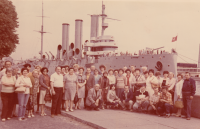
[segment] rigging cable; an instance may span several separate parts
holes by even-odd
[[[182,56],[189,59],[194,61],[200,63],[200,62],[197,61],[188,57],[184,56],[180,54],[177,55],[181,55],[178,57]]]
[[[179,57],[183,60],[188,63],[187,61],[182,58],[183,57],[177,56]]]

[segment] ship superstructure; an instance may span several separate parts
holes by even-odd
[[[29,63],[33,65],[40,65],[49,69],[49,74],[52,74],[54,71],[56,66],[60,65],[61,66],[68,65],[72,67],[74,64],[78,64],[83,67],[89,67],[92,65],[96,66],[96,68],[103,64],[109,69],[118,69],[124,67],[124,66],[129,67],[133,65],[138,68],[145,66],[149,69],[153,69],[156,71],[163,71],[167,70],[173,72],[176,76],[177,70],[177,53],[173,51],[169,53],[170,52],[159,51],[156,49],[146,49],[146,51],[139,50],[138,53],[133,54],[127,53],[119,53],[117,43],[112,35],[104,35],[105,29],[108,28],[108,24],[104,22],[106,18],[111,19],[106,16],[105,11],[105,6],[102,2],[102,14],[98,15],[91,15],[91,26],[90,41],[86,40],[83,44],[82,40],[83,24],[83,20],[79,19],[75,20],[75,43],[69,43],[69,38],[70,24],[66,23],[62,23],[62,45],[58,45],[57,52],[56,56],[50,52],[51,58],[47,52],[48,58],[43,57],[42,59],[33,61],[34,60],[29,60],[24,63]],[[101,34],[99,37],[99,20],[101,18],[102,22],[101,26],[102,30],[101,29]],[[116,20],[115,18],[111,20]]]

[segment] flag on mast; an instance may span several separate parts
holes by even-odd
[[[178,41],[177,40],[177,36],[172,38],[172,42]]]

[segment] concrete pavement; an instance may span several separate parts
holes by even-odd
[[[62,111],[62,114],[75,119],[80,120],[86,121],[100,126],[103,128],[114,129],[134,129],[132,128],[139,129],[188,129],[200,129],[199,119],[195,118],[193,118],[189,121],[185,119],[178,117],[172,116],[169,118],[159,117],[155,115],[146,114],[133,112],[128,111],[116,110],[107,109],[98,111],[90,111],[82,109],[83,110],[74,110],[74,112],[68,112]],[[50,107],[50,104],[46,105]]]

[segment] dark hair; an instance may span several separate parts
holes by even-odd
[[[117,71],[118,72],[119,72],[118,69],[115,69],[113,72]]]
[[[6,68],[5,74],[6,72],[6,75],[8,71],[11,71],[12,73],[13,69],[11,68]]]
[[[113,84],[111,84],[110,87],[111,90],[113,86],[114,87],[116,88],[117,87]]]
[[[150,68],[149,73],[152,72],[154,75],[154,71],[155,70],[151,69]]]
[[[190,76],[190,73],[189,72],[185,72],[185,74],[189,74]]]
[[[59,67],[62,69],[62,67],[61,66],[57,66],[56,65],[55,70]]]
[[[128,85],[125,85],[124,88],[126,87],[130,88],[129,87]]]
[[[31,67],[31,65],[27,63],[27,64],[24,65],[25,68],[30,67]]]
[[[5,66],[7,62],[10,62],[12,66],[12,62],[10,61],[5,61]]]
[[[115,72],[114,71],[113,69],[109,69],[108,72],[109,73],[111,71]]]
[[[126,73],[129,71],[131,74],[131,70],[130,69],[126,69],[125,72]]]
[[[75,68],[71,67],[67,70],[70,71],[71,69],[75,70],[73,69]]]
[[[180,76],[181,76],[182,79],[183,77],[183,75],[182,74],[178,74],[177,77]]]
[[[27,70],[28,73],[30,71],[25,67],[21,69],[21,73],[23,74],[23,71]]]
[[[67,65],[63,66],[66,68],[68,67],[69,69],[69,66]]]
[[[94,72],[97,71],[98,71],[99,74],[99,70],[97,69],[95,69]]]
[[[83,67],[79,67],[78,70],[82,69],[84,72],[84,68]]]
[[[163,76],[165,74],[169,74],[169,72],[167,71],[163,71]]]
[[[65,66],[61,66],[61,69],[65,68],[66,70],[66,67]]]
[[[108,72],[106,70],[103,74],[103,77],[106,73],[108,76]]]
[[[47,67],[43,67],[41,70],[42,75],[45,69],[46,69],[48,73],[48,71],[49,71]]]
[[[142,74],[148,74],[146,73],[150,74],[148,73],[150,72],[146,71]]]
[[[118,71],[118,72],[121,71],[124,73],[124,70],[120,68]]]
[[[142,71],[138,68],[136,68],[135,71]]]
[[[157,71],[155,74],[155,76],[161,75],[160,71]]]

